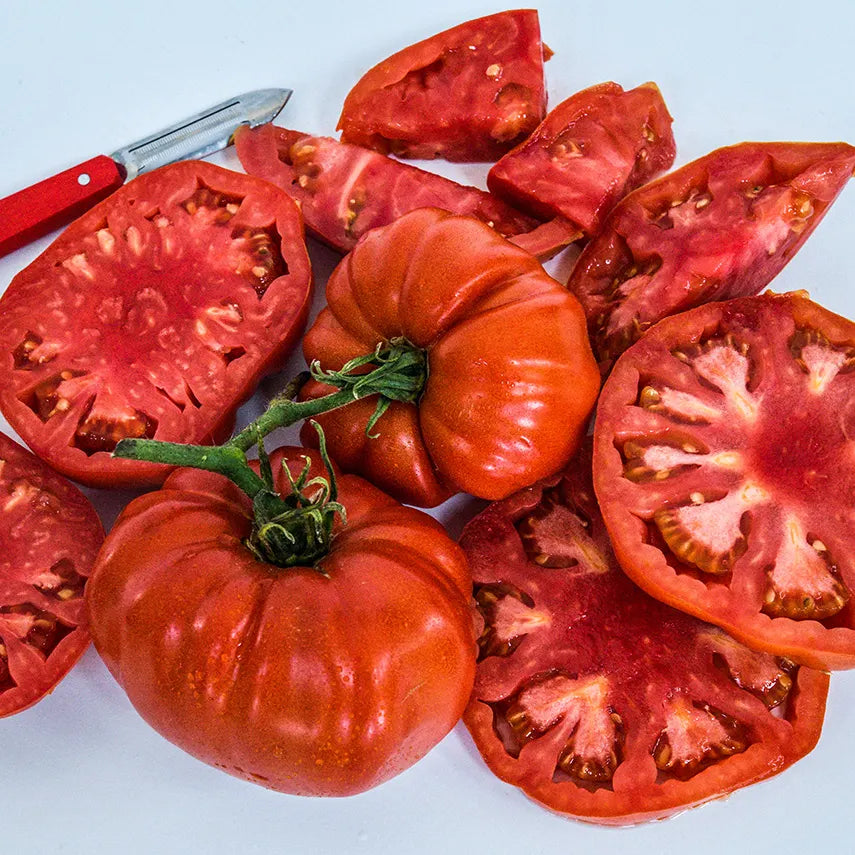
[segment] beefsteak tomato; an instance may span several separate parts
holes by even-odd
[[[90,641],[84,603],[84,588],[105,534],[93,506],[75,487],[11,439],[0,432],[0,654],[0,717],[12,714],[31,706],[54,688],[81,656]]]
[[[804,293],[760,296],[707,305],[662,321],[619,359],[602,393],[596,422],[595,485],[616,554],[626,572],[653,596],[718,625],[748,645],[819,668],[855,668],[855,609],[850,595],[855,588],[855,526],[851,510],[855,502],[855,464],[851,455],[855,430],[855,324],[812,303]]]
[[[184,161],[138,177],[69,226],[45,252],[13,279],[0,301],[0,410],[29,446],[59,472],[93,486],[127,486],[161,482],[167,470],[156,465],[112,458],[109,454],[122,437],[142,437],[199,442],[229,434],[236,409],[264,374],[278,367],[293,346],[306,321],[312,278],[299,211],[291,199],[268,183],[205,163]]]
[[[544,117],[546,102],[543,62],[551,53],[541,42],[538,15],[534,9],[502,12],[464,23],[408,47],[382,61],[363,75],[345,99],[338,125],[344,141],[404,157],[429,158],[441,157],[453,161],[494,161],[530,133]]]
[[[460,541],[469,559],[484,625],[474,691],[463,718],[490,770],[548,808],[583,820],[605,824],[627,824],[661,818],[776,774],[812,750],[821,732],[829,675],[744,646],[719,629],[649,598],[620,571],[592,491],[590,448],[559,478],[530,488],[489,507],[466,526]]]
[[[599,235],[586,246],[567,283],[583,304],[594,349],[604,369],[657,320],[703,303],[757,294],[772,280],[804,243],[855,170],[855,147],[842,143],[744,143],[718,150],[634,191],[613,209]]]
[[[671,167],[677,152],[671,126],[672,120],[657,85],[648,83],[626,92],[615,83],[604,83],[584,90],[568,98],[552,110],[530,136],[498,161],[489,171],[487,181],[490,191],[513,205],[542,219],[564,217],[586,236],[591,237],[599,231],[604,217],[624,195]]]
[[[258,559],[244,543],[252,528],[252,503],[233,484],[218,474],[179,468],[160,489],[134,500],[119,517],[101,552],[87,591],[93,638],[99,653],[142,717],[164,737],[208,764],[269,788],[300,795],[345,796],[376,786],[416,762],[455,725],[467,700],[474,674],[475,650],[470,577],[464,555],[436,521],[415,509],[404,507],[355,475],[338,478],[338,498],[347,513],[347,525],[336,523],[329,551],[310,566],[278,567]],[[279,493],[287,497],[302,465],[304,449],[284,449],[270,456]],[[324,471],[314,461],[308,479]]]
[[[561,468],[576,449],[599,389],[599,377],[584,330],[584,319],[575,297],[547,274],[533,256],[513,246],[481,222],[434,209],[421,209],[403,216],[393,224],[367,233],[333,272],[327,284],[327,305],[303,339],[306,359],[332,370],[389,342],[402,340],[426,356],[428,377],[416,404],[395,401],[371,430],[366,430],[377,398],[366,398],[318,417],[333,456],[346,471],[358,472],[400,500],[422,506],[434,506],[459,489],[483,498],[500,498]],[[302,390],[313,399],[331,391],[327,385],[313,381]]]

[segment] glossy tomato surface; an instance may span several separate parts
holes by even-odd
[[[489,171],[487,181],[491,191],[519,208],[544,219],[560,216],[572,223],[586,236],[591,237],[598,232],[606,215],[623,196],[670,167],[676,154],[671,118],[658,87],[651,82],[625,92],[620,85],[608,82],[591,87],[569,97],[552,110],[530,136],[498,161]]]
[[[621,357],[603,391],[597,414],[594,467],[597,492],[618,558],[626,571],[653,596],[719,625],[749,645],[820,668],[855,667],[855,615],[851,595],[855,585],[855,561],[853,557],[855,481],[852,441],[855,429],[855,325],[811,302],[801,293],[766,295],[704,306],[661,322]]]
[[[53,689],[77,661],[90,642],[84,602],[84,588],[105,533],[93,506],[75,487],[10,438],[0,432],[0,626],[0,717],[16,713],[32,705]]]
[[[464,555],[433,518],[401,505],[356,476],[339,477],[339,498],[347,511],[347,524],[336,531],[329,554],[312,567],[279,568],[258,561],[242,543],[250,531],[249,500],[222,476],[180,469],[158,490],[130,503],[111,532],[95,567],[87,595],[94,642],[104,661],[142,717],[172,743],[215,767],[272,789],[303,795],[344,796],[371,788],[409,767],[445,736],[459,718],[472,685],[475,651],[470,577]],[[306,449],[283,449],[271,456],[278,489],[289,492],[282,461],[298,476]],[[324,471],[314,462],[312,477]]]
[[[37,454],[67,476],[93,486],[125,486],[159,482],[165,475],[165,467],[111,458],[110,451],[125,436],[199,443],[229,433],[236,409],[264,374],[279,366],[294,344],[306,320],[311,288],[311,272],[298,209],[290,198],[265,182],[202,162],[183,162],[146,174],[130,182],[68,227],[43,253],[14,278],[0,300],[0,408],[11,425]]]
[[[460,541],[470,561],[483,625],[475,687],[464,720],[492,772],[552,810],[602,824],[627,824],[661,818],[776,774],[812,750],[820,734],[828,685],[828,675],[744,646],[717,628],[651,599],[620,571],[594,497],[589,447],[559,479],[527,489],[489,507],[466,526]]]
[[[343,140],[405,157],[428,158],[440,157],[453,161],[493,161],[532,132],[544,116],[546,103],[543,63],[548,50],[541,42],[538,14],[534,9],[502,12],[464,23],[401,50],[366,72],[346,97],[338,124]]]
[[[395,401],[376,424],[376,439],[366,436],[366,425],[377,399],[368,398],[320,417],[331,453],[345,470],[359,472],[403,501],[423,506],[434,506],[459,490],[484,498],[499,498],[560,469],[576,448],[599,388],[598,375],[584,330],[584,319],[575,297],[549,276],[531,255],[511,245],[479,221],[429,208],[407,214],[389,226],[369,232],[333,272],[327,286],[327,305],[303,340],[305,357],[327,369],[338,369],[350,358],[372,353],[379,344],[403,338],[427,354],[429,375],[418,405]],[[312,398],[330,392],[330,388],[314,381],[304,391]],[[304,430],[305,441],[313,431]]]
[[[594,350],[605,369],[648,327],[667,316],[704,303],[757,294],[778,274],[806,240],[855,170],[855,147],[842,143],[744,143],[715,151],[631,193],[612,211],[599,235],[584,250],[567,283],[585,309]]]

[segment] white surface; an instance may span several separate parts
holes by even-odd
[[[492,776],[478,757],[461,725],[415,768],[373,792],[345,800],[300,799],[269,792],[206,767],[167,743],[139,720],[92,650],[53,694],[28,712],[0,721],[0,847],[11,855],[42,853],[208,853],[526,853],[610,851],[629,853],[852,852],[850,828],[855,777],[855,673],[833,677],[825,732],[815,752],[774,780],[666,822],[620,831],[595,828],[553,816]],[[289,85],[296,92],[280,121],[303,131],[332,134],[344,95],[365,69],[402,46],[498,7],[472,0],[436,0],[430,4],[280,1],[103,3],[89,0],[18,3],[0,0],[0,197],[94,155],[109,151],[242,90]],[[687,3],[546,0],[539,4],[543,37],[556,53],[546,68],[552,104],[593,83],[611,79],[629,87],[650,79],[659,84],[675,120],[679,165],[716,147],[747,139],[855,140],[853,45],[855,3],[793,0]],[[852,256],[855,186],[849,187],[796,258],[774,283],[775,290],[808,288],[817,301],[855,317]],[[47,239],[0,260],[0,289],[48,243]],[[485,167],[437,165],[444,173],[482,184]],[[317,283],[322,288],[335,256],[313,244]],[[244,420],[281,384],[285,377],[270,379],[243,413]],[[118,500],[89,491],[109,521]],[[232,152],[216,158],[217,163],[238,166]]]

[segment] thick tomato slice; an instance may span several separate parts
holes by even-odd
[[[236,408],[251,392],[261,376],[277,367],[293,346],[307,316],[311,284],[311,272],[298,209],[290,198],[264,181],[204,163],[184,162],[138,177],[71,225],[48,249],[14,279],[0,300],[0,407],[12,426],[36,453],[65,475],[94,486],[138,485],[163,480],[165,466],[110,458],[111,449],[124,437],[152,437],[164,440],[199,442],[229,432]]]
[[[492,192],[523,210],[543,219],[562,216],[589,237],[597,233],[605,216],[623,196],[673,165],[676,151],[670,116],[657,86],[651,82],[626,92],[616,83],[604,83],[579,92],[555,107],[529,137],[495,164],[488,174],[487,183]]]
[[[399,504],[357,476],[339,476],[337,497],[347,511],[347,525],[337,523],[330,551],[313,566],[276,567],[257,560],[243,542],[250,532],[250,501],[221,475],[178,469],[161,489],[138,498],[124,510],[105,543],[87,590],[93,638],[101,656],[140,714],[163,736],[200,759],[234,775],[269,788],[302,795],[345,796],[376,786],[414,763],[453,728],[468,700],[475,668],[475,636],[469,571],[463,553],[430,516]],[[270,456],[279,491],[291,494],[282,463],[298,478],[306,449],[283,449]],[[324,474],[316,459],[308,477]]]
[[[547,258],[578,237],[578,229],[560,220],[544,223],[519,211],[491,194],[392,159],[360,146],[341,143],[331,138],[311,136],[267,124],[254,129],[240,128],[235,135],[236,150],[245,170],[278,186],[298,201],[308,230],[321,241],[342,252],[352,249],[361,235],[371,229],[391,223],[409,211],[425,207],[437,207],[457,214],[473,216],[542,259]]]
[[[482,222],[433,209],[420,209],[366,235],[332,273],[327,285],[327,305],[303,339],[307,362],[317,360],[324,369],[339,370],[349,359],[372,354],[378,346],[402,339],[426,355],[428,376],[417,404],[394,401],[368,437],[366,428],[377,398],[366,398],[319,417],[331,453],[345,470],[360,473],[400,500],[422,506],[436,505],[460,489],[486,499],[500,498],[561,468],[577,447],[599,388],[599,377],[585,333],[583,316],[574,296],[548,275],[534,257],[504,240]],[[330,387],[313,381],[303,391],[312,398],[331,392]],[[311,441],[315,431],[306,428],[303,441]]]
[[[616,552],[625,570],[653,596],[721,626],[749,645],[819,668],[855,668],[855,526],[851,510],[855,502],[855,464],[851,455],[855,423],[855,324],[811,303],[802,292],[778,296],[770,294],[701,307],[661,322],[621,357],[602,393],[596,424],[595,484]]]
[[[29,707],[54,688],[80,657],[90,642],[84,602],[84,588],[105,534],[94,508],[74,486],[4,434],[0,433],[0,624],[0,718]]]
[[[745,143],[713,152],[629,194],[609,215],[600,234],[584,249],[567,284],[584,306],[595,352],[605,368],[650,326],[664,317],[707,302],[751,295],[763,289],[796,253],[855,171],[855,147],[840,143]]]
[[[590,482],[590,449],[557,480],[528,489],[488,508],[467,525],[460,541],[470,561],[483,622],[474,693],[463,718],[485,760],[495,774],[554,811],[602,824],[627,824],[664,817],[778,773],[810,751],[820,735],[829,680],[827,674],[743,646],[721,630],[649,598],[619,570]]]
[[[342,140],[404,157],[429,158],[441,157],[451,161],[494,161],[529,134],[544,117],[546,102],[543,62],[551,54],[541,41],[538,16],[535,10],[517,10],[498,13],[461,24],[402,50],[367,71],[346,97],[338,127],[342,132]]]

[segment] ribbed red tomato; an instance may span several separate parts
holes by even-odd
[[[94,508],[75,487],[11,439],[0,432],[0,718],[29,707],[54,688],[77,661],[90,642],[84,603],[84,587],[105,534]]]
[[[594,471],[597,493],[617,556],[627,573],[653,596],[720,626],[753,647],[820,668],[855,668],[855,520],[855,461],[852,454],[855,419],[855,324],[812,303],[804,293],[752,297],[700,307],[660,322],[619,359],[603,391],[597,412]]]
[[[480,221],[423,208],[407,214],[389,226],[369,232],[333,272],[327,286],[327,305],[304,338],[304,355],[327,369],[339,369],[350,359],[369,354],[391,341],[402,341],[426,359],[427,378],[416,404],[394,401],[367,436],[366,427],[377,400],[369,397],[319,417],[332,454],[345,470],[358,472],[404,502],[425,506],[435,505],[460,489],[483,498],[500,498],[561,468],[577,447],[599,388],[599,378],[585,332],[583,315],[574,296],[548,275],[534,257],[508,243]],[[313,398],[329,392],[329,387],[313,381],[303,391]]]
[[[161,489],[138,498],[124,510],[104,545],[87,590],[93,639],[101,656],[140,714],[167,739],[202,760],[235,775],[273,789],[301,795],[348,795],[373,787],[415,763],[455,725],[465,705],[473,680],[475,652],[470,573],[461,550],[429,515],[401,505],[355,475],[338,478],[338,499],[346,509],[347,525],[336,525],[328,552],[310,566],[278,567],[260,560],[243,544],[252,529],[250,500],[223,476],[191,470],[176,470]],[[297,480],[306,450],[286,448],[271,456],[276,486],[283,498],[292,493],[282,461]],[[314,463],[308,479],[324,471]]]
[[[650,598],[620,571],[590,485],[590,447],[560,478],[530,488],[488,508],[467,525],[460,542],[469,558],[484,624],[474,692],[463,718],[491,771],[552,810],[597,823],[624,824],[662,818],[776,774],[812,750],[821,732],[829,675],[744,646],[720,630]]]
[[[291,199],[264,181],[201,162],[182,162],[139,176],[72,224],[37,259],[14,278],[0,300],[0,407],[11,425],[38,455],[65,475],[94,486],[137,485],[162,481],[168,469],[147,463],[115,459],[109,453],[126,436],[199,443],[229,434],[236,410],[264,374],[278,367],[295,343],[307,318],[312,278],[299,211]]]

